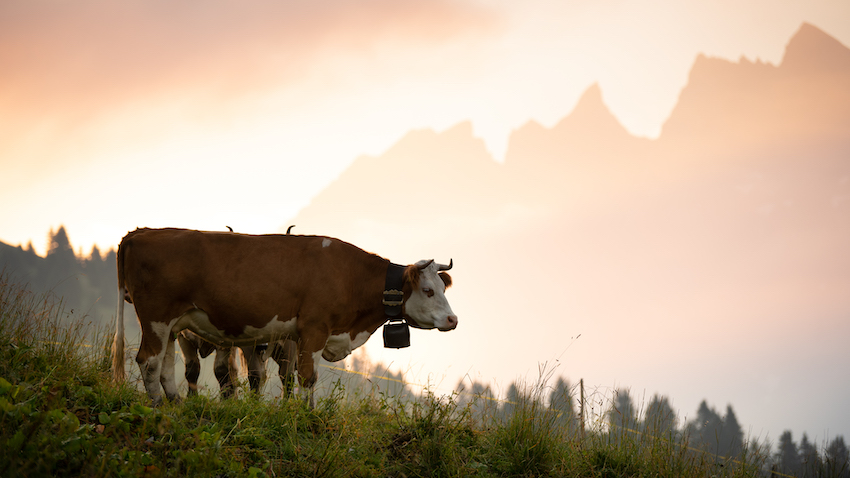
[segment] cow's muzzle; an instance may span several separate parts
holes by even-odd
[[[437,328],[441,331],[448,331],[452,330],[456,328],[458,324],[458,319],[456,315],[448,315],[446,321],[446,326],[442,328]]]

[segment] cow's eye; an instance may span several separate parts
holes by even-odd
[[[428,288],[423,288],[423,293],[425,293],[428,297],[432,297],[434,295],[434,291],[432,289]]]

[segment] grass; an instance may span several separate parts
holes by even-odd
[[[108,345],[111,331],[92,330],[85,320],[64,312],[59,299],[36,295],[0,276],[0,476],[64,476],[345,477],[606,477],[757,476],[762,471],[763,457],[718,465],[713,458],[687,450],[679,440],[592,427],[583,435],[574,424],[566,426],[560,413],[543,405],[540,399],[547,377],[522,392],[509,409],[478,413],[477,402],[436,396],[426,391],[422,397],[396,399],[385,394],[353,394],[340,382],[311,410],[300,401],[265,400],[256,396],[221,401],[201,395],[152,409],[145,395],[131,385],[111,383]]]

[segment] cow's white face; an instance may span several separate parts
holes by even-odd
[[[456,328],[458,321],[457,317],[453,312],[445,296],[446,286],[452,282],[446,273],[440,274],[439,270],[447,270],[450,266],[440,265],[433,261],[420,261],[415,264],[419,269],[419,285],[412,289],[410,297],[406,300],[404,305],[405,313],[411,326],[426,329],[436,328],[442,331],[448,331]]]

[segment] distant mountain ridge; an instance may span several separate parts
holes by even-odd
[[[663,126],[659,142],[696,142],[701,147],[711,147],[710,143],[730,143],[734,148],[759,146],[767,142],[797,141],[815,138],[819,140],[846,137],[850,118],[850,49],[810,24],[803,24],[787,45],[783,60],[778,66],[741,59],[737,64],[724,60],[698,56],[690,73],[688,82],[668,120]]]
[[[847,145],[850,128],[850,49],[815,27],[804,23],[787,44],[785,57],[778,66],[743,59],[735,62],[698,55],[677,103],[656,141],[630,135],[606,106],[598,84],[587,89],[572,112],[550,129],[532,121],[511,133],[504,164],[495,163],[481,140],[473,136],[471,123],[465,121],[441,133],[428,130],[411,131],[379,157],[361,156],[290,222],[354,234],[387,234],[391,228],[414,220],[426,227],[445,227],[447,218],[486,217],[498,220],[513,211],[543,206],[556,209],[596,196],[652,187],[659,181],[675,179],[679,169],[709,167],[727,161],[719,158],[759,157],[795,145]],[[400,217],[391,217],[386,211],[402,201]]]

